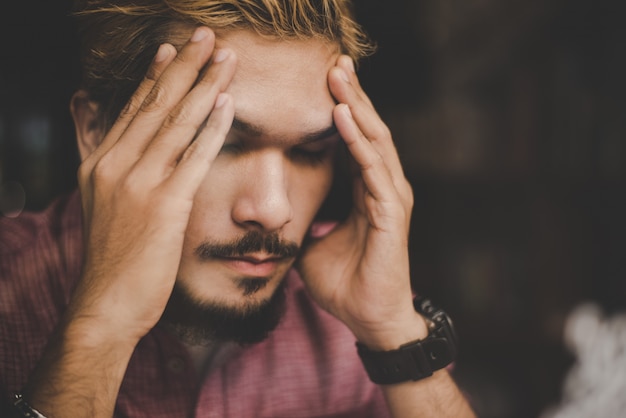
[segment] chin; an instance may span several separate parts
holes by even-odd
[[[223,299],[218,301],[212,301],[203,300],[193,294],[181,281],[177,281],[161,319],[158,325],[170,331],[182,341],[191,344],[203,344],[219,342],[234,342],[244,346],[264,341],[278,325],[284,314],[286,301],[285,293],[286,281],[280,280],[272,292],[272,280],[264,278],[239,278],[234,281],[238,294],[237,301],[227,301]]]

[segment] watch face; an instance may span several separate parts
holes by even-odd
[[[430,335],[433,336],[446,339],[452,348],[454,354],[456,354],[457,346],[457,336],[451,319],[444,311],[433,306],[432,302],[428,299],[424,298],[416,298],[414,301],[414,306],[416,310],[426,318],[429,326]]]

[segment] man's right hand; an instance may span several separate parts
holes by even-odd
[[[147,75],[116,122],[96,150],[83,161],[79,171],[79,182],[82,195],[87,247],[84,274],[71,303],[70,318],[98,326],[103,333],[137,341],[154,326],[162,314],[174,284],[180,260],[184,237],[195,194],[223,143],[233,118],[233,100],[224,93],[234,73],[235,61],[233,52],[228,50],[214,50],[214,34],[207,28],[199,28],[179,53],[168,43],[161,46]],[[201,71],[210,59],[208,70],[198,78]]]
[[[144,79],[115,123],[92,153],[84,158],[78,173],[85,221],[86,256],[83,274],[71,299],[63,322],[32,377],[26,393],[27,398],[34,406],[50,416],[111,416],[127,364],[136,344],[158,321],[167,303],[176,279],[185,233],[195,194],[219,151],[230,128],[234,113],[233,99],[225,92],[235,71],[236,57],[231,50],[214,50],[215,36],[208,28],[200,27],[178,53],[172,45],[162,44]]]

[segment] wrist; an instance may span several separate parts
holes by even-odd
[[[391,384],[400,383],[411,380],[415,381],[431,376],[434,372],[447,366],[453,361],[457,353],[457,338],[450,318],[443,310],[435,308],[427,298],[417,298],[413,301],[416,312],[422,316],[427,324],[428,336],[403,343],[397,348],[390,341],[386,348],[376,348],[357,342],[357,351],[371,380],[378,384]],[[417,333],[423,333],[420,329]]]
[[[119,388],[126,372],[126,368],[136,346],[128,339],[113,336],[98,330],[98,324],[82,319],[78,321],[67,321],[62,322],[51,339],[41,359],[35,368],[22,392],[25,400],[31,408],[41,412],[44,416],[111,416]],[[76,415],[76,411],[81,411],[81,415]]]
[[[135,333],[130,333],[126,331],[122,325],[115,326],[104,321],[100,321],[93,319],[80,318],[70,320],[63,324],[61,328],[61,335],[62,343],[67,351],[80,352],[104,352],[116,355],[122,357],[126,356],[130,357],[141,337]]]
[[[125,307],[104,298],[84,298],[77,290],[70,303],[60,327],[61,334],[64,338],[64,342],[88,349],[97,349],[106,347],[117,348],[132,352],[140,340],[149,330],[144,324],[138,324],[132,321],[133,315]]]
[[[428,336],[428,326],[425,319],[418,313],[413,310],[401,319],[389,321],[373,326],[355,328],[353,332],[358,342],[372,350],[381,351],[394,350],[407,343],[412,341],[424,339]]]
[[[117,394],[136,344],[130,340],[114,336],[103,332],[92,322],[81,319],[61,323],[45,350],[41,359],[35,368],[22,392],[28,404],[46,416],[75,416],[77,410],[85,413],[80,416],[111,416]]]

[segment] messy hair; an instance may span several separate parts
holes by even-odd
[[[353,17],[350,0],[76,0],[74,15],[77,20],[79,34],[81,39],[82,87],[87,91],[91,99],[100,105],[102,122],[109,127],[139,84],[160,44],[170,41],[178,28],[205,25],[216,30],[245,29],[254,31],[260,35],[280,39],[306,39],[317,38],[336,44],[341,52],[350,56],[356,61],[373,52],[373,46]]]

